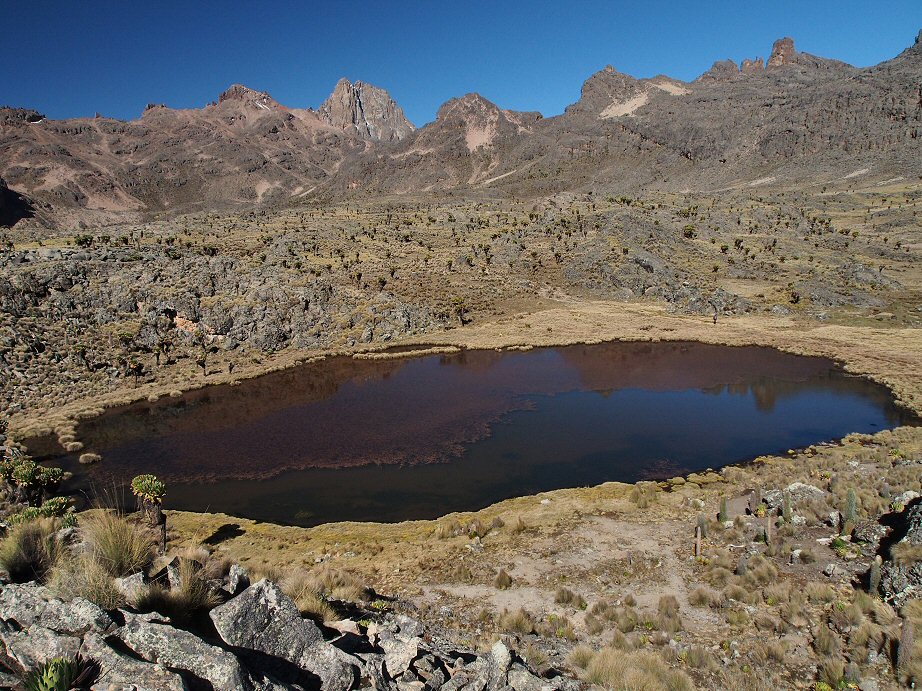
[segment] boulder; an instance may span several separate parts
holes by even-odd
[[[386,652],[384,661],[385,669],[389,677],[396,678],[408,670],[411,663],[419,653],[419,645],[422,641],[417,636],[406,640],[396,637],[382,637],[379,645]]]
[[[9,584],[0,588],[0,620],[7,622],[13,621],[21,628],[29,628],[35,623],[56,632],[73,635],[81,635],[91,630],[106,632],[115,628],[115,624],[109,615],[96,605],[83,598],[76,598],[68,604],[54,597],[48,589],[33,583],[25,584]]]
[[[145,578],[143,573],[137,573],[130,576],[115,579],[114,584],[127,603],[136,603],[139,596],[145,592],[146,586]]]
[[[853,540],[860,543],[864,543],[863,551],[865,554],[877,552],[881,541],[890,533],[892,529],[876,521],[866,521],[859,523],[853,532],[852,536]]]
[[[40,625],[36,624],[25,630],[16,631],[10,630],[0,632],[0,638],[5,648],[7,656],[13,659],[25,670],[29,670],[55,657],[74,657],[80,649],[81,642],[79,637],[61,635]]]
[[[210,684],[217,691],[234,691],[248,688],[247,675],[234,655],[227,651],[206,643],[193,634],[166,624],[145,621],[126,613],[126,624],[115,632],[116,636],[137,655],[147,661],[161,664],[172,669],[179,670],[191,677]]]
[[[237,564],[232,564],[229,569],[223,581],[222,589],[230,595],[235,596],[250,586],[250,579],[246,570]]]
[[[790,497],[792,508],[795,509],[800,503],[814,499],[822,499],[826,494],[823,490],[813,485],[800,482],[796,482],[789,485],[782,490],[771,490],[764,492],[763,499],[769,510],[779,510],[783,508],[784,494],[786,491]]]
[[[898,610],[907,600],[922,597],[922,561],[899,565],[892,562],[885,562],[881,569],[881,578],[880,591],[883,599]]]
[[[167,669],[159,664],[144,662],[122,654],[109,645],[101,635],[91,631],[83,638],[82,654],[100,665],[100,673],[93,687],[93,691],[108,691],[112,689],[132,689],[136,691],[184,691],[188,688],[180,675]]]
[[[247,655],[246,650],[241,653],[254,668],[263,670],[283,680],[297,679],[301,670],[319,678],[323,691],[344,691],[350,688],[355,680],[355,666],[359,661],[325,642],[319,629],[315,624],[302,618],[294,602],[284,594],[278,586],[264,579],[246,589],[238,596],[211,611],[210,616],[219,635],[228,645],[258,653]]]

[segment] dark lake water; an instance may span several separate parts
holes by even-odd
[[[306,525],[339,520],[388,521],[436,517],[452,511],[478,509],[502,499],[559,488],[668,477],[840,438],[851,432],[870,432],[914,422],[881,385],[847,374],[829,360],[788,355],[773,349],[668,342],[660,343],[616,343],[518,351],[465,351],[455,354],[377,361],[333,358],[229,386],[209,387],[177,398],[114,409],[79,426],[78,437],[104,460],[93,467],[78,466],[75,457],[59,457],[61,465],[75,472],[71,491],[108,490],[137,474],[151,472],[167,481],[166,508],[221,512],[271,522]]]

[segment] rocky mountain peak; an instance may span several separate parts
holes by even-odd
[[[457,117],[466,118],[477,113],[498,112],[499,108],[493,103],[477,93],[468,93],[461,97],[451,99],[443,104],[438,110],[436,116],[436,120],[440,121],[445,120],[451,117]]]
[[[261,110],[269,110],[280,105],[266,92],[260,92],[249,88],[240,84],[234,84],[219,95],[218,104],[233,102],[252,105]]]
[[[758,57],[753,60],[747,59],[743,60],[740,66],[740,73],[745,75],[758,73],[764,71],[764,60],[760,57]]]
[[[318,110],[319,117],[332,126],[345,131],[353,131],[363,138],[375,141],[393,142],[401,140],[414,131],[414,127],[405,116],[402,110],[385,90],[359,81],[353,83],[343,77],[337,83],[330,97],[323,102]]]
[[[583,84],[579,101],[567,108],[567,112],[587,112],[597,115],[611,104],[617,102],[634,97],[644,89],[643,84],[632,76],[619,72],[609,65],[590,76]]]
[[[797,54],[795,48],[793,39],[789,37],[784,37],[774,42],[771,54],[767,63],[767,68],[777,68],[794,62]]]

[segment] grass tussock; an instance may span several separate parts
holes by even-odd
[[[113,511],[104,511],[81,521],[81,532],[87,547],[88,554],[113,578],[126,576],[142,571],[151,564],[153,557],[153,539],[145,528],[121,514]]]
[[[567,659],[568,663],[573,667],[578,669],[585,670],[592,660],[596,653],[589,647],[581,645],[577,645],[571,652]]]
[[[684,626],[679,613],[679,604],[676,598],[672,595],[664,595],[659,598],[657,609],[657,616],[656,625],[661,631],[672,634],[682,630]]]
[[[583,597],[564,587],[559,587],[555,593],[555,602],[556,604],[569,606],[578,609],[585,609],[587,603]]]
[[[584,623],[588,633],[591,635],[598,635],[604,631],[604,626],[598,618],[591,613],[587,613],[584,618]]]
[[[682,671],[670,668],[661,658],[648,652],[627,652],[612,648],[605,648],[597,652],[588,664],[583,674],[584,680],[592,684],[597,684],[613,691],[694,691],[694,686],[690,678]]]
[[[82,597],[106,609],[114,609],[127,604],[123,595],[116,586],[113,578],[106,568],[89,554],[83,554],[60,559],[50,574],[48,581],[49,588],[59,597],[65,600],[70,600],[76,597]]]
[[[697,587],[689,596],[689,601],[692,606],[699,607],[708,607],[714,609],[722,607],[723,599],[720,593],[707,587]]]
[[[494,580],[494,585],[497,589],[504,590],[510,588],[513,582],[512,578],[504,569],[500,569]]]
[[[535,622],[531,615],[525,610],[521,608],[514,611],[504,610],[498,619],[497,624],[499,629],[508,633],[516,633],[522,635],[527,635],[533,633],[535,629]]]
[[[22,583],[33,581],[44,583],[59,557],[61,551],[56,538],[56,525],[54,519],[43,519],[14,526],[0,544],[0,566],[7,571],[11,582]]]
[[[837,657],[841,651],[841,641],[838,635],[825,625],[820,625],[815,633],[813,643],[813,647],[816,653],[824,657]]]
[[[204,575],[200,564],[190,559],[181,557],[178,566],[178,582],[168,589],[155,584],[148,586],[147,590],[138,597],[136,608],[143,612],[157,612],[181,623],[189,621],[193,616],[201,612],[206,612],[220,604],[220,599],[210,586]]]
[[[337,614],[329,600],[356,601],[365,599],[368,592],[366,587],[352,575],[344,571],[325,567],[314,571],[300,570],[279,579],[279,584],[283,591],[294,601],[302,615],[320,622],[335,620]]]
[[[712,671],[718,669],[718,663],[710,651],[701,646],[693,645],[688,648],[685,655],[685,661],[688,666],[697,669]]]

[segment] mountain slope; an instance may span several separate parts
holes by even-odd
[[[0,173],[10,186],[56,209],[58,222],[90,223],[136,217],[149,212],[231,208],[262,203],[279,203],[308,192],[335,171],[344,160],[376,146],[380,137],[389,142],[413,129],[385,91],[361,84],[358,89],[362,128],[342,126],[342,119],[350,114],[327,104],[321,112],[283,107],[267,94],[234,84],[219,96],[218,101],[199,109],[181,110],[151,103],[138,120],[126,122],[102,117],[54,121],[22,109],[0,108]]]
[[[640,188],[709,190],[794,181],[827,182],[861,169],[892,177],[922,174],[922,32],[914,45],[882,64],[865,69],[799,52],[789,37],[776,41],[767,60],[721,61],[690,84],[664,76],[640,80],[607,67],[586,79],[579,100],[556,117],[505,110],[474,93],[447,101],[432,122],[416,130],[385,90],[343,78],[318,110],[285,108],[266,94],[236,84],[205,108],[186,111],[150,105],[139,120],[124,122],[103,118],[52,121],[31,110],[0,108],[0,173],[12,188],[54,211],[57,222],[99,222],[149,214],[288,203],[313,195],[400,193],[493,188],[518,195],[594,188],[627,191]]]

